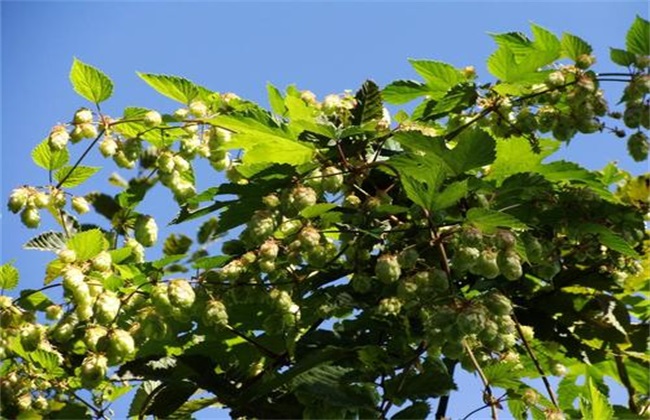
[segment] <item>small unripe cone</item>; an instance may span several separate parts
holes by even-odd
[[[93,124],[88,123],[86,124],[82,124],[77,127],[81,130],[81,134],[83,138],[87,138],[92,139],[96,138],[98,136],[98,132],[97,127]]]
[[[245,267],[241,260],[233,260],[227,264],[222,268],[220,272],[222,276],[226,279],[231,280],[235,280],[245,271]]]
[[[190,169],[190,165],[188,161],[181,156],[176,154],[173,158],[174,164],[174,169],[180,173],[186,172]]]
[[[398,261],[402,269],[408,270],[414,268],[419,258],[419,252],[414,248],[408,248],[398,253]]]
[[[76,196],[72,198],[72,208],[79,214],[83,214],[87,213],[90,209],[90,207],[88,202],[84,197],[78,196]]]
[[[317,194],[312,188],[308,187],[295,187],[292,191],[289,199],[294,208],[299,211],[316,204],[317,200]]]
[[[358,208],[361,204],[362,203],[361,199],[357,196],[353,194],[348,194],[344,199],[343,203],[344,207],[353,208]]]
[[[480,256],[480,252],[477,248],[471,247],[461,247],[456,250],[452,259],[454,270],[465,271],[474,267],[478,260]]]
[[[170,300],[168,292],[168,285],[164,283],[159,283],[153,287],[150,293],[151,300],[156,310],[163,314],[169,313],[173,307]]]
[[[206,105],[206,104],[201,101],[193,101],[189,106],[189,112],[194,116],[199,118],[204,116],[208,113],[208,109]]]
[[[217,327],[224,326],[228,325],[228,315],[227,310],[225,306],[222,301],[216,300],[210,300],[206,305],[205,311],[203,317],[206,324],[211,325]]]
[[[497,254],[488,249],[482,251],[478,260],[474,266],[469,270],[474,274],[480,275],[488,279],[492,279],[498,276],[500,272],[497,262]]]
[[[69,249],[66,249],[59,251],[57,255],[59,259],[62,262],[66,264],[72,263],[77,260],[76,259],[76,252],[73,250]]]
[[[19,411],[23,412],[28,410],[33,406],[32,395],[28,392],[21,395],[16,398],[16,405]]]
[[[125,241],[125,246],[129,247],[132,251],[131,254],[133,258],[136,263],[140,263],[144,262],[145,253],[144,248],[138,241],[132,238],[130,238]]]
[[[49,406],[49,402],[48,401],[44,396],[40,395],[33,401],[32,406],[38,411],[47,411]]]
[[[73,122],[74,124],[78,124],[91,123],[93,120],[93,115],[91,111],[89,109],[85,108],[79,108],[75,113],[73,118]]]
[[[565,79],[564,74],[560,71],[555,71],[551,73],[550,73],[547,80],[548,85],[552,87],[556,87],[561,86],[565,83]]]
[[[101,339],[107,336],[108,332],[107,328],[99,325],[94,325],[86,328],[84,335],[84,342],[87,347],[92,351],[98,351],[98,345]],[[100,350],[105,350],[104,348]]]
[[[303,101],[310,105],[316,105],[317,103],[317,99],[316,95],[312,92],[308,90],[305,90],[301,92],[300,97]]]
[[[558,362],[556,362],[551,365],[551,373],[555,376],[563,376],[567,374],[567,370],[566,366]]]
[[[66,147],[70,137],[64,126],[58,125],[53,128],[48,138],[48,144],[52,150],[61,150]]]
[[[21,220],[24,225],[29,228],[36,228],[39,226],[41,218],[38,210],[34,207],[26,207],[21,213]]]
[[[519,256],[515,252],[511,251],[507,251],[503,252],[500,252],[497,259],[497,263],[500,271],[508,280],[513,281],[520,279],[522,277],[523,273],[521,262]]]
[[[28,189],[24,188],[18,188],[13,190],[9,198],[8,205],[9,210],[13,213],[18,213],[27,203],[28,199],[30,195]]]
[[[279,246],[275,240],[266,240],[260,247],[259,252],[260,258],[271,260],[275,259],[278,255],[279,251]]]
[[[90,303],[90,298],[88,301],[81,303],[75,308],[75,312],[77,315],[80,321],[86,321],[90,319],[93,315],[94,314],[93,309],[93,308]]]
[[[275,271],[276,267],[275,261],[273,260],[261,260],[259,263],[259,268],[261,272],[266,273],[271,273]]]
[[[49,306],[45,309],[45,314],[47,319],[52,321],[60,319],[63,313],[63,308],[59,305],[54,304]]]
[[[60,321],[52,331],[52,337],[57,341],[61,343],[66,343],[72,337],[75,328],[79,321],[77,315],[73,313],[70,313],[64,318]]]
[[[40,191],[35,193],[32,197],[32,201],[35,207],[39,208],[43,208],[47,207],[50,203],[50,197],[46,194]]]
[[[522,325],[521,328],[522,335],[525,340],[529,343],[534,339],[534,331],[533,327],[525,325]]]
[[[155,127],[161,124],[162,122],[162,116],[157,111],[153,110],[151,110],[146,113],[143,119],[143,122],[146,126],[151,127]]]
[[[330,94],[325,97],[322,104],[322,109],[327,113],[332,113],[339,109],[342,105],[342,101],[339,95],[334,94]]]
[[[157,159],[156,165],[160,172],[167,174],[173,172],[175,167],[174,157],[171,152],[166,151],[161,153]]]
[[[114,139],[110,137],[106,137],[100,142],[99,147],[100,153],[105,157],[109,157],[115,155],[118,150],[118,145]]]
[[[644,133],[639,131],[631,135],[628,139],[627,143],[628,151],[630,155],[635,161],[639,162],[643,161],[647,159],[650,147],[650,142],[647,135]]]
[[[103,272],[110,271],[112,264],[112,259],[110,253],[106,251],[102,251],[96,256],[92,260],[92,266],[95,270]]]
[[[25,350],[30,352],[35,351],[42,340],[44,331],[42,326],[38,325],[30,324],[26,324],[21,327],[20,333],[20,341],[22,346]]]
[[[339,168],[332,166],[325,168],[322,172],[323,177],[322,180],[322,188],[326,191],[330,193],[335,193],[339,191],[343,185],[344,179],[343,174]]]
[[[399,298],[395,297],[385,298],[380,301],[377,309],[380,314],[387,316],[393,316],[398,315],[402,307],[402,303]]]
[[[512,311],[512,304],[510,300],[502,294],[498,293],[492,293],[485,296],[483,300],[484,305],[494,314],[500,316],[504,316],[509,315]]]
[[[95,388],[106,376],[108,368],[108,361],[105,356],[98,354],[96,355],[91,355],[86,357],[81,364],[80,373],[82,384],[85,388],[90,389]]]
[[[175,111],[174,110],[173,116],[176,121],[182,121],[186,119],[189,114],[189,110],[185,108],[180,108]]]
[[[316,229],[310,226],[307,226],[300,231],[297,238],[300,242],[303,249],[308,250],[312,249],[320,244],[321,237],[321,233]]]
[[[113,160],[116,164],[119,167],[127,169],[133,169],[135,166],[135,161],[128,158],[124,152],[123,150],[118,150],[113,156]]]
[[[578,56],[576,60],[576,67],[580,68],[581,69],[586,69],[592,66],[595,62],[596,61],[594,56],[587,54],[583,54],[579,56]]]
[[[67,198],[65,192],[61,190],[57,189],[52,189],[50,193],[50,202],[52,206],[58,209],[59,209],[63,208],[66,204],[67,202]]]
[[[220,159],[210,159],[210,165],[211,165],[213,169],[220,172],[226,170],[231,164],[231,160],[228,154],[226,152],[224,156],[224,157]]]
[[[270,208],[274,208],[278,207],[281,203],[279,197],[275,194],[270,194],[263,197],[262,201],[264,205]]]
[[[157,225],[155,221],[151,216],[146,216],[142,215],[137,218],[134,229],[134,234],[137,241],[145,247],[150,247],[154,245],[157,240],[158,236],[158,229]]]

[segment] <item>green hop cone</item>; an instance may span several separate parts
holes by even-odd
[[[26,351],[30,352],[36,350],[43,339],[44,333],[44,327],[40,325],[30,324],[24,324],[20,330],[20,341],[22,346]]]
[[[76,253],[74,250],[68,249],[63,249],[57,253],[58,259],[65,264],[69,264],[74,262],[77,258]]]
[[[86,328],[83,340],[85,345],[92,351],[105,350],[101,349],[100,340],[101,340],[108,335],[108,331],[105,327],[98,325],[93,325]]]
[[[149,111],[144,115],[143,122],[147,127],[155,127],[161,124],[162,122],[162,116],[156,111],[154,110],[150,110],[152,111]]]
[[[497,262],[497,254],[491,250],[487,249],[482,251],[478,260],[474,266],[469,270],[474,274],[482,276],[488,279],[492,279],[498,276],[500,272]]]
[[[67,131],[65,127],[61,125],[56,125],[58,126],[53,127],[48,137],[48,144],[51,150],[60,150],[64,149],[67,145],[68,141],[70,140],[70,136]]]
[[[119,363],[132,356],[135,352],[135,345],[133,337],[126,331],[121,329],[116,329],[109,333],[108,338],[107,356],[111,365]]]
[[[343,186],[344,178],[343,174],[340,169],[334,166],[324,168],[322,172],[322,176],[323,176],[321,185],[323,189],[327,192],[332,193],[337,193],[341,188]]]
[[[73,210],[79,214],[83,214],[87,213],[90,209],[89,203],[88,202],[84,197],[80,196],[77,196],[73,197],[71,202]]]
[[[396,297],[392,297],[388,298],[385,298],[380,301],[377,310],[379,313],[385,316],[395,316],[399,314],[402,307],[402,303],[400,299]]]
[[[141,244],[145,247],[150,247],[154,245],[157,240],[158,236],[158,228],[156,223],[153,217],[141,215],[137,219],[134,227],[134,231],[135,239]]]
[[[100,142],[99,147],[100,153],[105,157],[109,157],[113,156],[117,153],[118,149],[118,145],[116,141],[111,137],[106,137]]]
[[[205,311],[203,315],[203,319],[206,324],[212,326],[217,327],[228,326],[228,314],[225,306],[222,301],[218,300],[210,300],[206,305]]]
[[[21,220],[23,224],[27,227],[31,229],[37,228],[40,224],[41,218],[38,209],[34,207],[26,207],[21,213]]]
[[[185,309],[190,308],[194,304],[196,297],[194,290],[188,281],[183,279],[170,280],[168,290],[169,300],[173,307]]]
[[[102,251],[91,260],[93,269],[101,272],[105,272],[110,271],[112,264],[112,258],[110,253],[106,251]]]
[[[76,124],[82,124],[89,123],[93,122],[93,116],[92,111],[86,108],[79,108],[75,113],[73,119],[73,123]]]
[[[408,270],[414,268],[419,258],[419,252],[414,248],[408,248],[401,251],[398,255],[398,261],[400,265],[403,269]]]
[[[94,308],[95,320],[102,325],[110,325],[116,318],[121,306],[121,301],[113,292],[105,291],[98,296],[95,302]]]
[[[170,300],[168,292],[168,285],[165,283],[158,283],[151,289],[150,296],[152,302],[157,311],[163,314],[168,314],[172,312],[173,307]]]
[[[8,207],[11,212],[15,214],[19,212],[25,207],[28,201],[29,195],[29,190],[25,188],[18,188],[13,190],[9,198]]]
[[[95,354],[86,357],[83,361],[80,368],[80,377],[83,386],[88,389],[92,389],[99,385],[106,375],[108,368],[108,361],[105,355]]]
[[[312,206],[316,203],[318,198],[315,190],[309,187],[304,187],[300,186],[293,189],[289,197],[289,202],[298,212],[304,209]]]
[[[487,307],[489,311],[495,315],[500,316],[504,316],[509,315],[512,311],[512,303],[507,297],[500,293],[496,292],[493,292],[489,294],[484,296],[483,300],[483,304]]]
[[[523,271],[521,261],[519,257],[515,252],[511,251],[504,252],[499,252],[497,259],[497,263],[501,274],[509,280],[514,281],[519,279],[523,276]]]
[[[457,249],[454,253],[452,259],[452,263],[454,270],[464,272],[471,269],[475,266],[478,261],[481,254],[477,248],[464,246]]]
[[[640,162],[648,159],[648,155],[650,147],[650,142],[647,135],[640,131],[633,134],[629,137],[627,141],[627,145],[628,151],[630,155],[635,161]]]
[[[378,279],[382,282],[388,284],[396,281],[400,278],[401,274],[401,268],[397,256],[390,254],[384,254],[378,257],[375,267],[375,273]]]

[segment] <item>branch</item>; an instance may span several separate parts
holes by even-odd
[[[440,398],[435,416],[435,419],[440,420],[446,418],[446,413],[448,406],[450,395],[444,395],[440,397]],[[447,369],[449,374],[453,377],[454,370],[457,363],[457,361],[446,358],[444,358],[443,361]]]
[[[51,284],[35,290],[30,290],[29,293],[22,294],[18,297],[13,300],[12,303],[13,304],[36,293],[49,289],[61,286],[63,284],[59,283],[55,283],[57,284]]]
[[[472,411],[465,416],[462,420],[467,420],[472,415],[490,406],[489,404],[486,404]],[[497,399],[497,402],[501,402],[504,401],[506,396],[507,396],[507,392]]]
[[[483,398],[485,404],[489,406],[491,410],[491,418],[494,420],[498,419],[497,407],[499,403],[498,399],[494,398],[491,387],[487,378],[481,368],[471,348],[467,343],[465,339],[463,339],[462,344],[478,374],[485,388]]]
[[[622,383],[626,389],[628,393],[628,403],[630,410],[636,414],[638,414],[639,410],[636,404],[635,399],[636,392],[631,382],[625,365],[621,354],[617,352],[614,357],[618,373]]]
[[[102,129],[97,136],[77,160],[74,164],[70,171],[59,181],[55,188],[59,189],[63,184],[71,175],[98,141],[102,137],[106,130]]]
[[[541,376],[546,389],[551,400],[555,408],[559,409],[558,403],[550,383],[533,351],[525,337],[522,330],[519,322],[514,314],[511,314],[512,318],[515,324],[516,329],[518,334],[522,341],[538,372]]]

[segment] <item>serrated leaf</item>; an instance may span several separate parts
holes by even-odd
[[[576,36],[569,33],[563,33],[561,40],[561,52],[563,57],[569,58],[575,61],[582,55],[588,55],[592,53],[592,48],[587,42],[580,38]]]
[[[197,233],[197,239],[200,244],[204,244],[211,240],[215,239],[219,236],[215,234],[218,227],[218,219],[213,217],[203,223],[200,227]]]
[[[29,357],[33,363],[37,364],[48,372],[55,375],[63,373],[60,363],[59,359],[55,353],[50,352],[40,349],[34,351],[29,353]]]
[[[11,263],[7,263],[0,266],[0,290],[11,290],[15,288],[18,284],[19,280],[19,271]]]
[[[433,197],[431,210],[436,211],[445,209],[457,203],[462,198],[466,196],[468,192],[468,183],[467,179],[462,181],[454,182]]]
[[[281,92],[274,85],[269,82],[267,85],[267,91],[269,104],[272,111],[278,115],[282,116],[286,113],[286,109],[283,96]]]
[[[50,232],[45,232],[31,239],[22,246],[26,249],[57,252],[65,248],[67,239],[64,233],[60,232],[48,231]]]
[[[35,164],[44,169],[49,170],[55,170],[60,168],[67,164],[69,160],[69,152],[67,148],[55,151],[51,150],[47,139],[37,145],[31,152],[31,157]]]
[[[543,51],[548,54],[548,57],[553,57],[552,61],[559,57],[561,49],[561,43],[555,34],[540,26],[535,24],[531,24],[531,30],[534,38],[533,47],[537,50]]]
[[[610,48],[610,59],[616,64],[623,66],[628,67],[636,63],[636,55],[625,50],[614,48]]]
[[[515,54],[507,48],[499,48],[487,59],[487,67],[490,74],[503,81],[510,81],[511,77],[510,76],[511,69],[516,68]]]
[[[512,137],[507,139],[496,139],[496,159],[492,165],[487,178],[495,180],[499,183],[513,174],[524,172],[530,172],[532,168],[538,167],[543,159],[559,148],[559,142],[551,140],[540,140],[541,153],[535,153],[532,149],[530,143],[527,139],[520,137]]]
[[[415,203],[427,209],[431,209],[433,199],[435,194],[447,175],[450,171],[446,162],[438,156],[433,154],[428,154],[424,156],[413,155],[405,153],[394,157],[389,160],[389,164],[400,173],[400,180],[408,197]]]
[[[87,180],[101,169],[100,167],[79,166],[75,167],[71,166],[63,166],[55,173],[54,177],[57,182],[61,183],[61,187],[69,188],[77,186],[81,184]]]
[[[108,251],[111,256],[111,259],[114,264],[118,264],[126,259],[132,254],[132,250],[134,250],[130,247],[125,247],[117,249],[111,250]]]
[[[505,389],[515,389],[521,385],[521,382],[513,372],[516,370],[516,363],[512,362],[491,364],[483,367],[483,371],[490,385]]]
[[[147,83],[151,87],[161,94],[177,101],[187,105],[195,99],[200,94],[200,88],[195,84],[189,80],[181,77],[175,76],[137,72],[137,75]]]
[[[177,235],[176,234],[172,234],[166,238],[163,247],[163,253],[166,255],[176,255],[185,254],[189,249],[192,244],[192,239],[185,235],[181,234]]]
[[[74,89],[79,95],[96,104],[104,101],[111,96],[113,89],[113,84],[109,77],[96,68],[84,63],[75,57],[73,63],[69,77]]]
[[[650,56],[650,22],[638,16],[637,15],[626,36],[626,48],[630,53],[646,56]]]
[[[290,95],[287,95],[284,101],[287,111],[287,115],[291,120],[292,124],[297,124],[302,126],[306,122],[312,120],[316,110],[305,103],[301,98]]]
[[[383,106],[381,92],[377,84],[370,80],[366,80],[361,87],[355,94],[356,104],[351,112],[352,116],[352,124],[360,126],[368,122],[381,119],[383,115]]]
[[[416,72],[424,79],[426,84],[431,90],[443,93],[445,92],[457,84],[465,80],[461,72],[457,69],[449,64],[443,62],[428,60],[421,60],[409,59],[410,63]]]
[[[491,232],[498,228],[526,229],[527,225],[519,220],[515,217],[499,211],[475,207],[470,209],[467,213],[466,217],[466,221],[484,231]]]
[[[215,397],[211,398],[201,398],[188,401],[185,403],[172,414],[167,418],[172,419],[185,419],[190,418],[192,414],[196,412],[212,406],[218,405],[219,397]]]
[[[337,205],[333,203],[319,203],[312,206],[306,208],[301,211],[300,215],[308,219],[314,218],[319,216],[331,210],[332,209],[337,207]]]
[[[600,242],[604,245],[611,249],[624,255],[636,258],[642,258],[624,239],[604,226],[591,223],[586,223],[579,226],[579,230],[583,233],[592,233],[597,234]]]
[[[411,405],[401,410],[392,416],[390,420],[424,419],[428,418],[430,411],[430,407],[428,403],[419,401],[421,402],[415,402]]]
[[[69,239],[66,244],[68,249],[75,251],[78,261],[85,261],[94,257],[102,251],[108,249],[108,244],[102,232],[98,229],[81,232],[76,234]]]
[[[20,306],[30,311],[42,311],[53,303],[48,296],[41,292],[36,290],[26,289],[21,291],[20,296]]]
[[[144,405],[140,411],[140,415],[152,415],[157,417],[166,418],[173,414],[179,408],[195,393],[198,388],[195,384],[185,381],[177,381],[175,382],[163,383],[150,394],[146,405]]]
[[[192,263],[193,268],[209,270],[210,269],[223,267],[224,265],[232,259],[232,257],[226,256],[210,256],[206,257],[203,257],[196,260]]]
[[[524,402],[519,399],[515,398],[508,398],[507,403],[508,409],[513,416],[517,420],[528,420],[527,412],[528,406]]]
[[[424,96],[429,92],[429,88],[425,84],[410,80],[397,80],[387,85],[382,91],[382,98],[388,103],[398,105],[406,103],[418,98]]]
[[[613,419],[614,411],[612,407],[608,402],[606,397],[602,394],[594,384],[592,378],[588,376],[587,380],[580,403],[580,410],[583,418],[590,419],[609,420]]]

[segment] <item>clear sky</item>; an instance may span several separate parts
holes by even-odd
[[[245,98],[266,104],[265,84],[269,81],[282,88],[291,83],[320,95],[358,88],[368,77],[383,85],[395,79],[416,77],[406,58],[438,59],[458,66],[475,65],[480,77],[488,75],[484,64],[494,45],[487,32],[527,31],[531,21],[558,33],[568,30],[593,44],[598,60],[597,71],[612,71],[615,67],[608,62],[608,46],[624,47],[624,34],[637,13],[648,18],[648,5],[646,1],[582,2],[462,2],[203,2],[0,2],[2,45],[2,137],[0,153],[2,161],[2,203],[13,188],[23,184],[44,185],[48,175],[31,163],[30,152],[57,122],[69,121],[75,109],[87,105],[72,89],[67,77],[74,56],[105,71],[115,82],[114,96],[102,108],[108,115],[119,116],[125,106],[143,106],[171,113],[178,105],[156,94],[135,75],[135,71],[181,75],[218,92],[232,91]],[[20,288],[37,288],[41,284],[45,265],[53,255],[21,249],[21,245],[34,235],[1,205],[2,263],[15,259],[22,276]],[[638,174],[648,170],[646,163],[633,163],[626,155],[624,141],[616,142],[610,134],[576,139],[557,156],[575,161],[591,169],[599,169],[612,160],[618,160],[625,169]],[[449,414],[458,419],[481,404],[479,379],[466,374],[458,380],[461,393],[453,395]],[[160,193],[146,204],[160,218],[160,226],[174,214],[170,196]],[[105,181],[114,168],[112,162],[91,181],[78,189],[79,195],[98,189],[118,191]],[[212,410],[200,418],[223,418],[226,413]],[[126,402],[116,405],[117,418],[125,418]],[[95,150],[87,163],[101,165],[103,161]],[[219,181],[213,178],[199,181],[199,189]],[[54,227],[46,215],[39,231]],[[73,157],[83,152],[85,142],[73,148]]]

